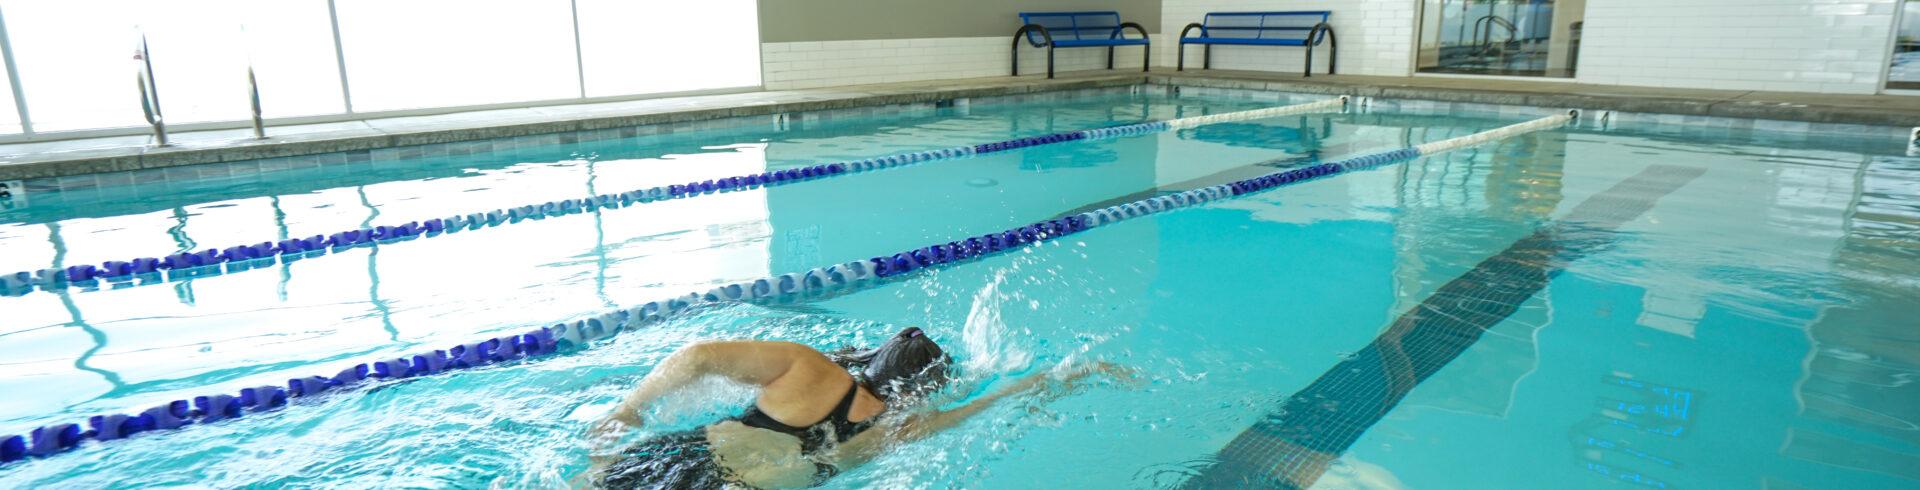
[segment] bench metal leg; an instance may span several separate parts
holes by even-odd
[[[1054,58],[1054,47],[1050,44],[1047,48],[1047,78],[1052,80],[1055,76],[1054,65],[1055,56]]]
[[[1019,76],[1019,51],[1018,40],[1012,49],[1012,61],[1010,73],[1010,76],[1016,77]]]
[[[1313,46],[1310,44],[1306,46],[1305,67],[1303,71],[1303,77],[1311,77],[1311,70],[1313,55]]]
[[[1186,43],[1178,43],[1177,56],[1177,60],[1176,71],[1184,71],[1184,50]]]
[[[1211,49],[1212,44],[1204,45],[1203,52],[1203,69],[1211,69],[1210,57]]]
[[[1151,59],[1151,44],[1142,45],[1143,51],[1143,65],[1142,72],[1149,72]]]
[[[1337,38],[1330,28],[1326,33],[1329,45],[1329,68],[1328,75],[1337,74],[1337,61],[1338,57],[1337,42]]]
[[[1312,59],[1314,48],[1319,44],[1318,40],[1322,39],[1326,40],[1329,47],[1329,75],[1337,73],[1337,38],[1332,28],[1323,23],[1314,27],[1309,33],[1305,45],[1306,53],[1306,65],[1302,77],[1311,77]]]
[[[1110,70],[1114,68],[1114,63],[1115,47],[1109,45],[1107,53],[1107,57],[1106,68]]]

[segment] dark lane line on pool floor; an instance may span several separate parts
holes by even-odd
[[[1185,482],[1181,488],[1264,488],[1301,489],[1310,487],[1336,459],[1415,388],[1472,346],[1492,326],[1506,319],[1573,262],[1608,247],[1618,227],[1646,212],[1660,199],[1705,173],[1703,168],[1655,164],[1583,202],[1564,217],[1541,228],[1437,289],[1431,296],[1396,319],[1386,331],[1352,357],[1337,364],[1227,444],[1199,473]]]

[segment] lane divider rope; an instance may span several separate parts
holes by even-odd
[[[642,189],[488,211],[307,237],[178,253],[161,257],[144,257],[0,275],[0,296],[20,296],[34,291],[99,286],[103,280],[114,285],[147,284],[222,274],[221,265],[229,272],[244,271],[363,246],[373,246],[552,217],[626,207],[638,204],[781,185],[850,173],[860,173],[1070,141],[1106,139],[1142,135],[1209,124],[1337,110],[1346,102],[1344,97],[1294,105],[1083,130],[878,157]]]
[[[178,400],[129,414],[95,415],[83,423],[62,423],[35,428],[27,434],[0,438],[0,464],[65,452],[88,440],[103,441],[124,438],[140,432],[171,429],[233,418],[286,406],[290,399],[310,397],[365,381],[423,376],[583,348],[596,341],[660,321],[698,306],[732,302],[768,303],[849,293],[887,283],[918,270],[949,266],[1015,250],[1104,225],[1339,174],[1412,159],[1564,125],[1576,119],[1577,112],[1516,124],[1472,135],[1349,158],[1229,183],[1149,198],[894,254],[721,286],[517,334],[499,336],[407,356],[355,364],[334,374],[288,379],[286,384],[244,388],[236,394],[216,394]]]

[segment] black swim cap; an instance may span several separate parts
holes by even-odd
[[[890,338],[874,350],[854,355],[853,360],[865,362],[863,373],[869,388],[882,398],[890,398],[898,391],[918,391],[943,384],[947,379],[947,365],[952,361],[936,343],[917,327],[910,327]]]

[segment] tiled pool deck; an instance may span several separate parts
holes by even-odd
[[[630,136],[641,126],[811,111],[930,102],[946,99],[1149,84],[1349,95],[1471,103],[1575,108],[1695,117],[1749,118],[1787,122],[1771,127],[1790,130],[1817,124],[1866,125],[1906,128],[1920,126],[1920,96],[1858,96],[1600,86],[1554,82],[1422,77],[1319,76],[1308,78],[1279,73],[1200,70],[1181,72],[1161,70],[1146,74],[1114,71],[1067,73],[1054,80],[1031,76],[899,83],[490,110],[333,123],[268,127],[269,139],[253,140],[247,128],[170,133],[171,146],[150,148],[147,136],[118,136],[0,145],[0,180],[72,176],[130,170],[329,153],[370,151],[419,145],[551,134],[558,139]]]

